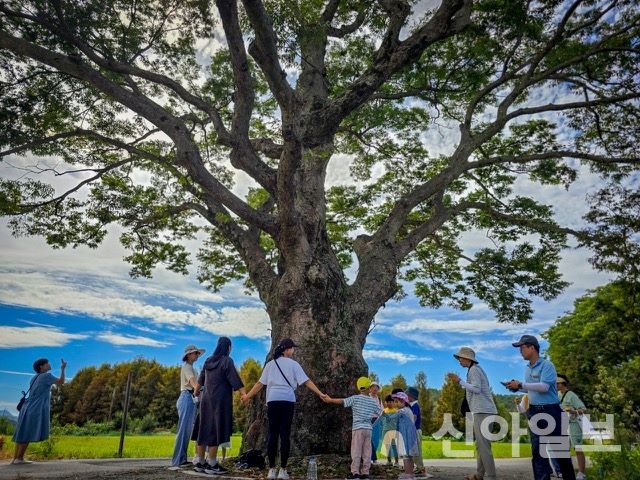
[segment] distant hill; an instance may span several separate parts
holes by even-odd
[[[17,421],[18,417],[13,415],[13,414],[6,409],[2,409],[4,410],[0,410],[0,417],[4,417],[9,421],[14,424],[17,424]]]

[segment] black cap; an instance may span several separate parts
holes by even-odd
[[[532,335],[523,335],[518,342],[512,344],[514,348],[515,347],[519,347],[522,345],[528,345],[539,346],[539,343],[536,337]]]
[[[298,347],[291,338],[283,338],[279,343],[277,347],[283,351],[293,347]]]

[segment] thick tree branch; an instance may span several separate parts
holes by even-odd
[[[417,60],[428,46],[463,30],[470,22],[471,0],[444,0],[428,22],[412,35],[402,42],[397,42],[397,29],[399,22],[405,18],[406,13],[401,9],[395,11],[396,16],[390,20],[390,26],[383,42],[376,55],[373,65],[361,77],[354,81],[349,89],[337,98],[330,108],[335,118],[342,119],[369,99],[372,94],[392,75],[409,64]]]
[[[38,138],[26,143],[5,151],[0,151],[0,157],[2,157],[13,154],[23,153],[43,146],[48,144],[52,144],[64,139],[81,137],[90,138],[126,151],[135,156],[148,159],[157,162],[165,161],[160,156],[154,155],[145,150],[135,148],[134,145],[142,140],[142,138],[137,139],[129,143],[124,142],[113,138],[102,135],[95,131],[77,128],[71,131],[59,133],[51,136]],[[143,138],[149,135],[148,133]]]
[[[90,84],[153,123],[175,142],[179,160],[191,173],[195,181],[201,184],[208,193],[208,201],[227,205],[229,209],[249,223],[254,223],[272,234],[276,231],[274,221],[259,214],[239,199],[231,192],[204,167],[198,150],[189,136],[187,127],[182,120],[176,117],[148,98],[139,96],[108,79],[79,59],[56,53],[0,31],[0,47],[21,55],[25,55]]]
[[[266,78],[276,99],[283,110],[289,111],[292,108],[294,100],[294,94],[293,90],[286,80],[286,73],[283,69],[280,64],[275,35],[272,27],[272,23],[267,13],[261,0],[243,0],[243,4],[255,33],[255,39],[250,43],[249,52],[258,63]]]
[[[238,17],[237,0],[216,0],[230,54],[235,87],[233,116],[230,143],[232,148],[231,157],[232,165],[245,171],[250,175],[271,194],[275,194],[276,183],[275,178],[275,172],[262,162],[253,149],[249,139],[249,130],[251,117],[253,110],[255,93],[248,60],[244,46],[244,41]]]
[[[358,11],[357,16],[351,24],[338,27],[334,27],[330,25],[327,30],[327,35],[330,37],[339,38],[343,38],[357,31],[363,23],[366,18],[366,11],[367,10],[363,9]],[[323,19],[326,21],[331,21],[328,19],[324,19],[329,15],[323,15]],[[332,3],[338,4],[340,2],[336,1]],[[325,10],[325,13],[328,9],[328,6]]]
[[[619,103],[640,98],[640,93],[629,93],[631,94],[618,95],[594,100],[556,104],[552,103],[531,107],[526,107],[515,110],[504,116],[505,123],[506,122],[518,117],[540,113],[556,111],[560,111],[573,110],[597,106],[608,105]]]
[[[488,215],[493,219],[501,223],[525,227],[531,230],[543,233],[546,232],[556,234],[571,235],[580,240],[584,240],[590,237],[587,232],[559,226],[558,224],[541,220],[527,216],[511,215],[497,210],[489,204],[482,202],[472,202],[464,201],[450,208],[452,216],[453,215],[474,209],[479,210]]]
[[[602,164],[633,165],[640,164],[640,157],[614,157],[570,150],[554,150],[541,153],[535,153],[524,155],[507,155],[495,156],[480,160],[469,162],[469,169],[475,169],[493,165],[508,164],[525,164],[535,162],[542,160],[568,158],[572,158],[590,161],[595,163]]]
[[[273,192],[275,184],[275,172],[262,162],[249,145],[247,137],[253,102],[253,91],[241,35],[237,19],[237,10],[225,4],[221,13],[226,13],[228,17],[223,25],[229,25],[230,32],[226,32],[232,57],[236,59],[234,63],[234,74],[238,91],[236,97],[233,124],[233,139],[227,130],[217,109],[197,96],[192,94],[176,81],[164,75],[142,69],[133,65],[116,61],[113,57],[106,58],[104,54],[100,55],[82,39],[73,33],[64,21],[64,13],[58,8],[58,15],[61,27],[52,22],[48,24],[39,16],[29,18],[33,21],[39,23],[45,28],[57,34],[84,53],[90,60],[103,69],[122,74],[134,93],[140,94],[140,90],[130,77],[134,76],[164,86],[175,92],[185,102],[203,111],[211,120],[221,143],[233,148],[232,163],[252,176],[266,189]],[[17,12],[4,12],[15,16]]]

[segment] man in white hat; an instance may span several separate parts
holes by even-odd
[[[476,442],[477,456],[476,474],[466,476],[464,480],[496,480],[496,469],[491,447],[490,440],[483,435],[481,427],[484,423],[485,431],[493,421],[497,412],[487,375],[478,364],[474,350],[468,347],[462,347],[453,356],[459,361],[460,365],[468,369],[465,382],[455,373],[448,374],[450,379],[464,388],[466,397],[473,420],[473,431]]]

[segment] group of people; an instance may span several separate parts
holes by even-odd
[[[512,380],[503,384],[512,392],[524,392],[527,396],[519,401],[519,410],[527,416],[529,423],[529,432],[532,449],[532,467],[535,480],[549,480],[553,476],[567,480],[585,480],[585,458],[581,448],[583,438],[579,418],[586,410],[585,405],[574,392],[568,390],[568,378],[564,375],[558,374],[552,362],[540,356],[540,346],[536,337],[531,335],[523,335],[518,342],[513,343],[514,347],[519,348],[521,356],[527,361],[525,372],[525,381]],[[570,446],[574,446],[578,465],[578,474],[575,473],[570,454]]]
[[[290,440],[297,386],[304,385],[326,403],[341,405],[352,410],[351,462],[349,479],[368,479],[371,466],[380,450],[390,463],[402,457],[403,478],[413,478],[416,473],[429,477],[423,466],[421,420],[418,389],[410,387],[405,391],[396,388],[382,403],[378,395],[381,386],[366,377],[357,378],[356,384],[357,394],[344,398],[333,398],[319,389],[292,357],[297,346],[292,339],[286,338],[279,342],[255,385],[247,392],[231,357],[232,343],[228,337],[220,337],[212,355],[206,359],[199,375],[193,364],[206,351],[191,344],[185,348],[180,376],[180,394],[177,401],[178,424],[171,466],[178,467],[193,463],[195,471],[222,475],[228,471],[217,459],[218,449],[230,445],[232,430],[232,409],[233,391],[239,391],[243,405],[266,386],[268,429],[267,451],[268,465],[268,480],[288,480],[287,464],[291,450]],[[540,356],[540,344],[533,335],[524,335],[513,344],[527,361],[524,381],[514,380],[502,383],[512,392],[522,392],[526,394],[519,403],[519,410],[527,415],[532,449],[532,467],[535,480],[550,480],[552,475],[568,480],[584,480],[585,457],[580,448],[582,441],[579,419],[586,409],[579,397],[568,389],[568,377],[557,373],[553,364]],[[448,377],[464,389],[472,422],[477,454],[476,473],[465,476],[466,480],[496,480],[497,474],[487,430],[497,413],[488,379],[471,348],[462,347],[453,355],[467,371],[464,380],[452,372]],[[29,443],[45,440],[49,437],[51,385],[64,383],[66,362],[62,359],[60,377],[53,377],[48,359],[35,360],[33,367],[36,374],[30,382],[29,395],[20,412],[13,439],[16,445],[12,464],[29,463],[23,457]],[[569,452],[569,440],[575,448],[579,471],[576,477]],[[189,440],[196,440],[196,458],[190,463],[187,458]],[[275,468],[279,445],[280,469]]]
[[[218,460],[218,450],[230,446],[233,418],[232,396],[234,391],[239,391],[242,395],[246,394],[245,388],[231,356],[232,342],[228,337],[220,337],[213,354],[206,359],[199,375],[193,364],[206,351],[191,344],[185,348],[180,377],[180,394],[177,402],[178,424],[171,465],[174,468],[193,464],[195,471],[203,473],[219,475],[229,472]],[[196,458],[191,462],[186,458],[190,440],[196,440]]]
[[[288,480],[287,464],[290,453],[290,437],[296,398],[295,391],[298,386],[304,385],[324,400],[328,399],[309,378],[298,362],[292,359],[296,344],[289,338],[284,339],[274,348],[273,358],[265,366],[257,383],[247,392],[230,355],[232,342],[226,337],[221,337],[213,354],[205,360],[202,370],[198,376],[192,363],[205,351],[192,345],[186,347],[181,372],[181,393],[177,403],[179,420],[171,466],[176,467],[188,464],[187,450],[190,437],[196,441],[195,471],[220,475],[228,472],[217,459],[218,448],[223,445],[230,445],[232,430],[232,396],[234,391],[239,391],[242,403],[246,404],[250,399],[266,386],[267,415],[269,430],[267,449],[269,467],[268,480]],[[280,444],[280,469],[276,470],[276,458]],[[191,404],[183,400],[183,396],[189,398]]]
[[[527,416],[532,453],[532,465],[534,480],[550,480],[551,476],[571,480],[584,480],[585,458],[581,450],[582,436],[577,417],[587,410],[576,394],[568,390],[568,380],[566,376],[558,374],[552,362],[540,356],[540,346],[536,336],[524,335],[512,346],[519,349],[521,355],[526,361],[524,382],[517,380],[511,380],[503,383],[510,391],[526,393],[524,399],[517,400],[519,410]],[[495,480],[497,476],[489,436],[489,427],[494,420],[497,410],[486,373],[480,366],[473,350],[463,346],[454,356],[467,371],[466,380],[462,380],[457,374],[449,374],[450,379],[463,387],[473,423],[473,430],[476,443],[477,461],[476,473],[467,476],[465,480]],[[578,475],[575,474],[570,454],[570,444],[574,446],[578,463]]]
[[[259,379],[247,393],[230,356],[232,342],[226,337],[221,337],[213,355],[205,361],[201,373],[197,374],[193,364],[205,352],[192,344],[185,348],[181,373],[181,391],[177,404],[179,419],[171,467],[188,466],[187,450],[190,439],[196,439],[196,456],[194,469],[198,472],[221,474],[228,472],[217,459],[217,447],[230,441],[232,430],[232,392],[239,391],[243,405],[266,387],[268,434],[267,444],[268,480],[289,480],[287,465],[291,449],[290,440],[297,386],[304,385],[326,403],[342,405],[353,410],[351,453],[352,458],[350,479],[368,479],[371,465],[377,457],[372,431],[382,425],[385,432],[401,432],[392,443],[396,464],[399,453],[402,457],[405,477],[413,477],[416,472],[424,473],[421,450],[420,409],[418,402],[418,390],[411,386],[407,391],[395,390],[392,394],[393,408],[385,411],[378,395],[380,385],[366,377],[359,378],[355,384],[359,393],[346,398],[333,398],[321,391],[307,375],[299,363],[292,358],[297,346],[292,339],[286,338],[280,341],[274,350],[272,359],[266,363]],[[276,468],[278,449],[280,466]]]

